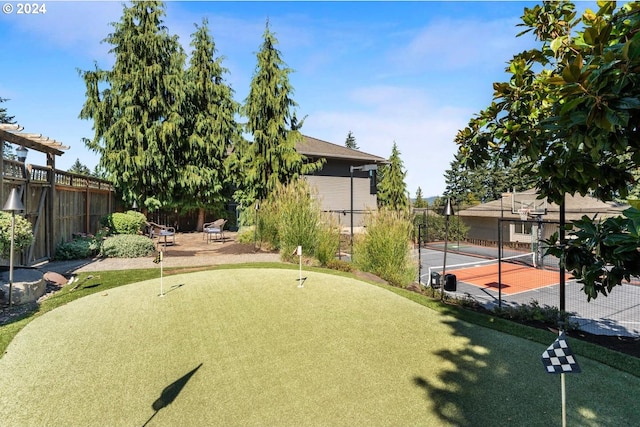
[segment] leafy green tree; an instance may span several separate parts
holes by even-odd
[[[345,146],[350,149],[353,149],[358,150],[359,148],[353,135],[352,131],[349,131],[347,137],[345,141]]]
[[[75,162],[68,170],[68,172],[85,175],[90,176],[91,172],[89,168],[85,165],[80,162],[79,158],[77,158]]]
[[[403,163],[400,157],[400,153],[395,142],[394,142],[391,155],[389,159],[389,164],[382,166],[380,169],[379,179],[377,187],[378,193],[377,198],[379,207],[385,207],[394,210],[398,210],[407,209],[409,206],[406,185],[404,181],[407,172],[403,168]]]
[[[187,92],[184,110],[185,122],[185,137],[181,141],[183,145],[180,156],[177,156],[176,165],[178,171],[176,200],[184,207],[199,207],[198,228],[203,227],[205,206],[221,206],[230,195],[225,192],[229,185],[226,161],[228,149],[240,138],[239,126],[234,118],[239,109],[239,105],[233,98],[233,90],[224,82],[223,75],[229,71],[222,66],[222,57],[215,58],[216,51],[215,44],[208,30],[208,22],[204,19],[202,25],[197,25],[191,41],[192,51],[189,67],[186,72]]]
[[[292,97],[293,89],[288,78],[291,71],[282,60],[280,51],[276,47],[278,41],[270,30],[268,21],[263,37],[264,40],[257,55],[257,65],[252,80],[249,94],[242,108],[242,113],[247,119],[245,130],[252,135],[253,140],[247,144],[240,143],[235,157],[236,167],[240,173],[239,191],[236,197],[246,206],[256,200],[262,200],[277,187],[278,183],[286,184],[301,175],[318,169],[323,162],[306,163],[306,158],[295,150],[295,144],[303,139],[299,130],[302,125],[298,120],[293,110],[297,105]]]
[[[163,23],[165,12],[163,3],[158,1],[133,1],[130,7],[124,6],[121,20],[112,24],[114,31],[105,38],[104,42],[112,46],[110,52],[115,55],[115,62],[111,70],[98,69],[80,72],[86,86],[86,99],[80,114],[80,118],[93,120],[94,137],[84,141],[89,148],[100,155],[100,166],[111,176],[118,178],[113,183],[129,202],[136,199],[144,202],[147,208],[153,209],[173,201],[178,177],[178,159],[184,152],[183,133],[184,121],[181,109],[185,102],[184,69],[185,56],[176,36],[169,34]]]
[[[494,102],[470,122],[456,137],[465,160],[471,167],[478,167],[494,155],[503,163],[515,158],[522,159],[521,173],[532,175],[541,194],[562,205],[565,194],[592,194],[601,200],[611,200],[617,197],[625,198],[633,184],[633,174],[640,166],[640,87],[637,83],[640,77],[640,4],[636,2],[626,4],[616,10],[616,2],[597,2],[600,8],[597,14],[588,9],[581,18],[576,18],[574,4],[567,2],[546,2],[531,8],[525,8],[521,26],[526,28],[521,34],[532,32],[543,46],[515,55],[507,69],[512,76],[508,82],[494,84]],[[575,277],[581,279],[589,299],[608,292],[624,279],[640,272],[640,263],[637,259],[640,242],[635,233],[637,214],[632,210],[625,213],[622,223],[608,220],[609,232],[603,233],[592,223],[578,222],[572,238],[562,243],[553,239],[549,242],[567,246],[566,254],[558,247],[559,254],[569,258],[562,258]],[[612,275],[610,266],[616,266]]]
[[[423,197],[422,191],[421,187],[418,187],[416,191],[415,201],[413,206],[416,208],[426,208],[428,207],[428,203]]]

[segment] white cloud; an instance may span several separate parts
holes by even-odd
[[[455,70],[502,67],[515,53],[525,49],[530,40],[528,37],[516,38],[516,34],[521,30],[516,27],[517,20],[496,20],[492,21],[469,19],[460,20],[451,18],[443,18],[434,21],[416,32],[404,46],[400,46],[389,54],[392,63],[406,72],[439,71],[448,71]]]
[[[30,37],[43,38],[42,44],[50,45],[69,51],[74,51],[82,55],[87,55],[97,60],[102,60],[108,56],[109,46],[100,42],[114,29],[108,23],[118,21],[123,9],[119,2],[48,2],[46,14],[31,16],[27,19],[14,20],[12,23],[17,30]]]
[[[453,140],[458,130],[464,126],[472,113],[468,110],[434,103],[423,90],[411,88],[388,86],[357,88],[350,95],[352,108],[329,111],[310,112],[303,128],[303,133],[341,145],[344,144],[348,131],[352,131],[360,150],[386,158],[390,157],[393,141],[397,144],[407,175],[405,182],[413,197],[418,186],[422,188],[424,196],[441,195],[445,187],[443,174],[449,167],[457,148]]]

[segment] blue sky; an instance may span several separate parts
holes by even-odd
[[[283,59],[294,72],[290,75],[298,117],[307,116],[302,132],[313,137],[342,145],[351,130],[361,151],[388,158],[395,141],[407,172],[406,183],[412,197],[420,186],[424,196],[441,195],[445,188],[444,171],[449,167],[457,148],[453,141],[458,130],[464,127],[472,116],[492,101],[492,82],[505,80],[504,67],[513,54],[536,45],[532,36],[514,37],[521,29],[516,26],[524,8],[536,4],[528,2],[269,2],[167,1],[165,24],[171,34],[177,34],[187,53],[194,24],[206,17],[218,52],[229,72],[225,77],[234,90],[236,100],[242,102],[247,96],[267,18],[278,40]],[[59,169],[67,170],[77,158],[93,170],[98,157],[84,147],[82,137],[92,138],[92,123],[77,118],[84,101],[84,84],[77,71],[92,69],[94,63],[106,69],[114,63],[107,44],[100,43],[112,29],[110,22],[118,21],[122,13],[122,2],[72,1],[46,1],[46,14],[20,16],[16,12],[17,2],[8,1],[14,6],[14,12],[0,14],[0,40],[3,52],[0,68],[0,97],[9,99],[3,106],[27,132],[44,134],[71,147],[55,161]],[[27,162],[42,165],[45,157],[31,151]]]

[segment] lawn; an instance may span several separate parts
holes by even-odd
[[[560,376],[546,374],[539,357],[547,346],[455,319],[376,286],[346,277],[306,271],[304,287],[298,289],[297,270],[245,268],[195,272],[164,277],[165,297],[160,297],[159,279],[101,290],[37,317],[16,335],[0,362],[0,418],[2,425],[17,426],[386,426],[468,426],[559,425],[561,420]],[[592,426],[625,425],[640,418],[637,400],[640,378],[579,356],[583,373],[567,375],[568,425]]]

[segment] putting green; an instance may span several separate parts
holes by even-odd
[[[560,414],[559,377],[545,374],[539,358],[544,346],[456,321],[378,287],[355,280],[305,271],[306,283],[299,289],[296,270],[262,269],[239,269],[200,272],[166,277],[162,286],[166,296],[160,297],[160,281],[156,279],[93,294],[48,313],[30,323],[15,338],[0,361],[0,421],[7,426],[316,426],[499,425],[557,425]],[[600,390],[597,403],[581,389],[582,398],[569,401],[572,425],[604,425],[637,416],[633,396],[617,397],[608,403]],[[594,378],[578,377],[567,381],[569,388],[583,386],[613,387],[609,379],[614,371],[616,386],[640,387],[640,380],[587,360],[581,362]],[[604,406],[624,404],[629,401],[624,411]]]

